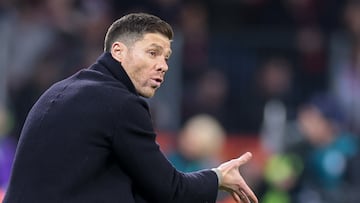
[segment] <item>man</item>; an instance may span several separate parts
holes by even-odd
[[[196,203],[215,202],[218,187],[230,191],[238,202],[257,202],[257,199],[240,174],[238,168],[251,158],[251,154],[247,153],[237,159],[224,163],[215,169],[189,173],[182,173],[174,169],[161,152],[155,140],[155,135],[147,104],[140,96],[150,98],[160,86],[168,69],[167,61],[171,53],[170,43],[173,36],[172,27],[157,17],[142,13],[127,15],[114,22],[106,33],[104,53],[95,64],[52,86],[40,98],[29,113],[20,138],[10,183],[4,202],[8,203],[17,202],[80,202],[169,203],[173,202],[186,203]]]

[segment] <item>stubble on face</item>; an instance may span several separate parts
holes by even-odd
[[[156,91],[160,86],[164,79],[164,75],[168,68],[166,60],[169,56],[171,52],[170,45],[170,40],[164,36],[160,34],[152,33],[144,34],[144,38],[138,41],[128,48],[128,52],[125,65],[126,65],[127,72],[138,93],[142,96],[148,98],[153,97]]]

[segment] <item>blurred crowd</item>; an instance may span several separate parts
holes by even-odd
[[[156,97],[150,100],[155,125],[159,132],[172,132],[176,143],[167,155],[172,162],[179,170],[190,171],[216,166],[221,159],[219,155],[228,136],[255,137],[261,144],[267,155],[263,165],[245,170],[262,203],[351,203],[360,202],[360,177],[357,171],[360,170],[360,90],[360,0],[136,0],[127,1],[105,0],[0,0],[0,189],[0,197],[5,190],[16,145],[27,113],[39,96],[52,84],[90,65],[103,51],[103,40],[107,28],[114,20],[129,12],[148,12],[157,15],[170,23],[175,31],[175,38],[172,45],[173,55],[169,62],[170,68],[164,85]],[[221,193],[218,202],[230,202]]]

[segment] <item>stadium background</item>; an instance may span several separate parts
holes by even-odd
[[[330,191],[323,187],[311,187],[305,192],[275,180],[269,171],[269,163],[278,156],[286,154],[287,150],[294,151],[293,144],[307,139],[299,127],[299,109],[320,94],[317,108],[322,112],[330,112],[329,120],[334,118],[335,106],[329,105],[328,96],[336,102],[342,118],[337,121],[342,130],[350,133],[353,140],[357,140],[360,132],[360,59],[360,3],[356,0],[170,0],[134,0],[128,1],[100,0],[0,0],[0,182],[3,193],[5,191],[15,147],[27,112],[42,92],[53,83],[91,64],[102,51],[104,33],[113,20],[129,12],[148,12],[159,16],[169,22],[174,28],[173,54],[169,62],[170,69],[165,82],[155,98],[149,100],[160,144],[165,154],[170,156],[178,150],[178,138],[188,120],[199,114],[206,114],[217,120],[226,133],[221,148],[208,164],[236,157],[246,151],[254,152],[255,158],[244,170],[244,174],[256,191],[263,203],[311,202],[343,203],[360,201],[359,194],[355,194],[360,184],[360,175],[354,175],[359,168],[359,161],[358,142],[343,146],[347,149],[354,148],[354,152],[343,160],[346,171],[340,177],[339,184]],[[274,169],[280,171],[284,168],[297,178],[289,178],[294,182],[301,182],[303,169],[298,174],[293,162],[275,164],[282,167]],[[219,202],[231,202],[222,194]],[[275,188],[282,192],[270,193]],[[306,162],[299,168],[306,168]],[[340,162],[332,162],[334,167]]]

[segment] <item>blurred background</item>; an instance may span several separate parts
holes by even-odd
[[[259,198],[261,203],[360,203],[360,157],[359,153],[360,115],[360,24],[360,0],[157,0],[132,0],[127,1],[105,0],[0,0],[0,199],[5,192],[17,143],[26,115],[39,96],[52,84],[90,65],[102,53],[104,36],[109,25],[116,19],[130,12],[147,12],[157,15],[171,24],[176,32],[172,45],[173,53],[170,62],[165,84],[154,98],[149,101],[161,148],[175,167],[182,171],[190,171],[217,166],[222,161],[238,157],[242,152],[251,151],[255,158],[240,170]],[[218,203],[234,202],[225,193],[219,192]]]

